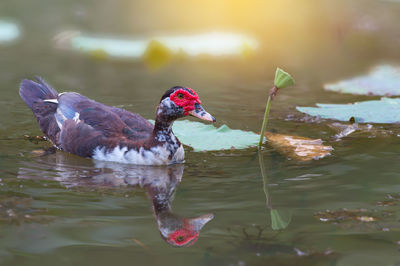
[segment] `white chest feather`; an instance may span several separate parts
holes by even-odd
[[[171,151],[168,148],[168,144],[166,143],[162,146],[153,147],[149,150],[146,150],[140,147],[139,152],[133,149],[129,151],[127,147],[122,147],[117,146],[112,150],[107,152],[107,149],[104,147],[98,147],[94,150],[92,158],[97,160],[110,161],[122,163],[126,163],[140,165],[166,165],[175,163],[179,163],[184,161],[184,150],[181,144],[170,160]]]

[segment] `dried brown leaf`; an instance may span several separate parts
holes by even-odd
[[[276,150],[281,153],[290,158],[301,161],[317,160],[328,156],[333,149],[331,146],[323,145],[323,141],[320,139],[313,139],[304,137],[267,132],[264,134],[268,141],[268,144],[272,146]]]

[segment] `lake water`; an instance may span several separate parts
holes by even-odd
[[[316,103],[344,103],[380,98],[364,96],[343,95],[323,90],[323,84],[361,74],[382,63],[400,64],[399,44],[400,3],[395,1],[311,1],[232,1],[189,3],[178,0],[150,4],[145,1],[27,1],[3,0],[0,4],[0,18],[15,23],[20,29],[20,38],[0,45],[0,264],[6,265],[307,265],[400,265],[399,243],[400,239],[400,173],[400,130],[398,125],[373,125],[373,130],[355,133],[336,142],[332,137],[339,132],[329,126],[334,122],[308,119],[296,111],[295,106],[312,106]],[[35,136],[41,134],[33,115],[19,97],[18,88],[22,79],[41,75],[59,91],[76,91],[105,104],[122,107],[153,120],[156,105],[165,90],[178,84],[195,89],[207,110],[217,119],[217,126],[225,124],[232,128],[258,132],[262,121],[267,93],[273,82],[274,69],[277,65],[288,71],[296,78],[296,86],[281,91],[273,103],[268,130],[278,133],[320,138],[334,148],[333,155],[317,161],[301,162],[291,160],[266,145],[260,155],[256,149],[207,152],[194,152],[186,146],[186,164],[167,167],[142,167],[96,162],[59,151],[39,154],[50,145],[45,142],[36,143],[23,139],[24,134]],[[157,69],[151,69],[140,59],[114,59],[96,54],[84,54],[57,47],[53,38],[66,29],[102,35],[150,38],[154,34],[194,34],[215,31],[235,31],[253,36],[259,43],[259,49],[248,54],[227,57],[205,56],[173,58]],[[189,243],[179,249],[164,235],[189,224],[198,231],[188,235]],[[285,226],[276,231],[277,214]],[[265,169],[264,179],[261,172],[259,156]]]

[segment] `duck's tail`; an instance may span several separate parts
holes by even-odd
[[[35,77],[37,82],[30,80],[25,79],[21,83],[19,93],[22,99],[28,106],[34,114],[38,122],[40,128],[45,135],[52,141],[54,145],[58,146],[58,134],[60,130],[58,126],[54,115],[57,109],[57,104],[58,93],[49,85],[45,81],[39,77]],[[45,101],[47,100],[51,100],[53,99],[56,101]]]
[[[31,80],[25,79],[21,82],[19,93],[23,101],[27,104],[29,108],[33,109],[33,104],[36,102],[40,102],[44,100],[52,99],[56,99],[58,97],[58,93],[49,85],[41,78],[36,76],[36,78],[35,76],[37,82]]]

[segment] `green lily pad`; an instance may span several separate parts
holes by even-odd
[[[238,149],[243,149],[258,145],[259,135],[253,132],[234,129],[230,129],[227,125],[223,125],[217,128],[212,125],[184,120],[174,122],[173,127],[173,131],[180,141],[186,145],[192,147],[196,151],[204,151]]]
[[[330,91],[334,91],[342,93],[356,94],[361,95],[368,95],[389,96],[400,95],[400,67],[396,67],[388,65],[382,65],[376,67],[367,75],[361,76],[346,80],[340,81],[336,83],[323,85],[325,89]]]
[[[317,104],[317,107],[295,107],[298,111],[305,113],[311,116],[317,116],[326,119],[332,119],[342,121],[348,121],[353,116],[359,123],[400,123],[400,98],[393,99],[389,98],[383,98],[380,100],[358,102],[351,104]]]
[[[11,22],[4,21],[0,21],[0,43],[13,41],[19,37],[20,33],[19,29],[17,25]]]

